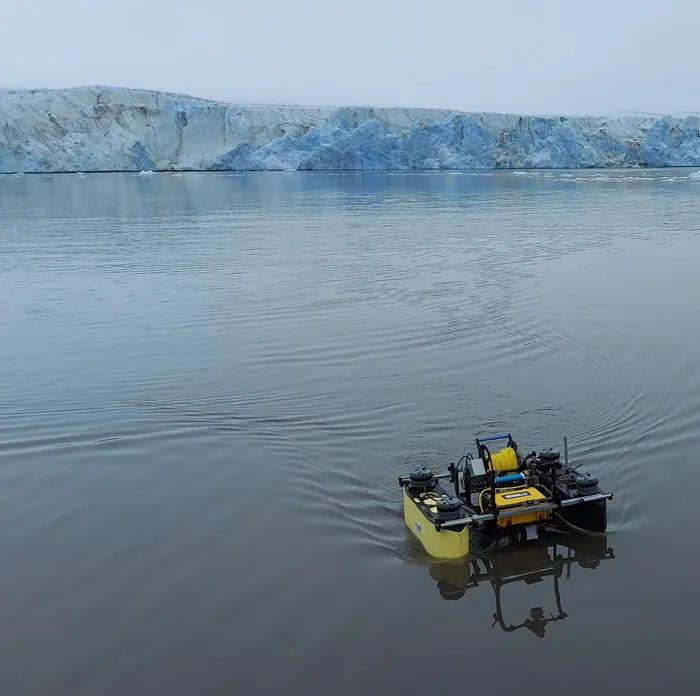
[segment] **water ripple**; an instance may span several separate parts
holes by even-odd
[[[637,616],[646,586],[672,598],[694,590],[691,582],[649,571],[648,547],[675,544],[678,524],[693,521],[699,397],[695,259],[700,251],[698,186],[680,173],[574,172],[298,175],[222,175],[34,177],[2,178],[0,274],[0,519],[5,625],[15,627],[2,644],[8,667],[0,682],[8,693],[166,693],[180,690],[231,693],[226,674],[249,687],[253,673],[267,673],[271,635],[292,650],[269,675],[270,692],[319,690],[325,667],[343,653],[356,665],[368,663],[398,641],[403,666],[413,631],[405,607],[429,606],[444,640],[440,658],[456,659],[458,645],[475,650],[488,674],[490,657],[506,648],[494,632],[470,643],[433,603],[424,558],[403,525],[397,476],[420,464],[441,468],[460,457],[478,433],[507,429],[526,450],[559,445],[568,434],[571,456],[616,493],[609,523],[628,554],[609,577],[596,570],[596,597],[605,617],[619,615],[612,597],[630,597],[622,622],[605,624],[607,634],[639,635],[669,612]],[[576,619],[556,625],[562,640],[549,643],[555,663],[571,666],[570,654],[581,654],[576,637],[599,629],[587,624],[589,591],[585,582],[570,589],[566,609]],[[490,613],[476,600],[463,610],[470,621]],[[678,562],[692,579],[691,552]],[[367,690],[349,674],[348,690]]]

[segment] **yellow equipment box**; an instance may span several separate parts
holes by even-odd
[[[546,520],[548,511],[544,510],[518,514],[514,516],[508,515],[508,510],[518,510],[529,505],[535,505],[547,497],[534,487],[511,489],[513,490],[503,489],[497,492],[495,498],[495,503],[499,511],[497,522],[500,527],[528,524]]]

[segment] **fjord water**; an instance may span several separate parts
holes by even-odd
[[[568,694],[648,692],[694,684],[698,557],[697,500],[700,487],[700,185],[683,170],[668,171],[393,174],[79,175],[0,177],[0,553],[1,693],[65,696],[116,694],[418,694],[459,690],[538,694],[558,683]],[[475,435],[510,429],[524,450],[558,447],[568,434],[571,456],[614,494],[604,546],[614,553],[593,568],[575,565],[559,580],[564,619],[547,624],[544,636],[494,625],[495,596],[487,581],[461,592],[445,592],[440,568],[429,562],[403,527],[397,477],[422,463],[440,470],[471,447]],[[535,606],[558,615],[550,576],[538,584],[512,583],[501,589],[505,626],[522,624]]]

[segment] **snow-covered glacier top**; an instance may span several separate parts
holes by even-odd
[[[145,170],[384,170],[530,168],[630,167],[700,166],[700,119],[696,116],[530,116],[409,108],[267,106],[236,105],[165,92],[105,87],[88,87],[58,90],[0,90],[0,172],[140,171]]]

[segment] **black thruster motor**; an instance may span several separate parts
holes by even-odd
[[[549,466],[553,463],[555,463],[558,469],[561,465],[560,460],[560,454],[558,451],[554,451],[550,448],[546,448],[539,452],[538,457],[539,461],[543,464]]]
[[[436,503],[437,513],[436,517],[439,522],[445,522],[451,520],[458,519],[461,517],[462,503],[460,499],[453,496],[444,496],[439,498]]]
[[[575,487],[584,494],[598,487],[598,481],[597,477],[592,477],[588,475],[583,475],[576,473],[573,480],[569,485],[573,488]]]
[[[419,467],[410,472],[409,477],[409,486],[412,491],[417,492],[423,492],[432,490],[435,486],[435,483],[433,471],[425,467]]]

